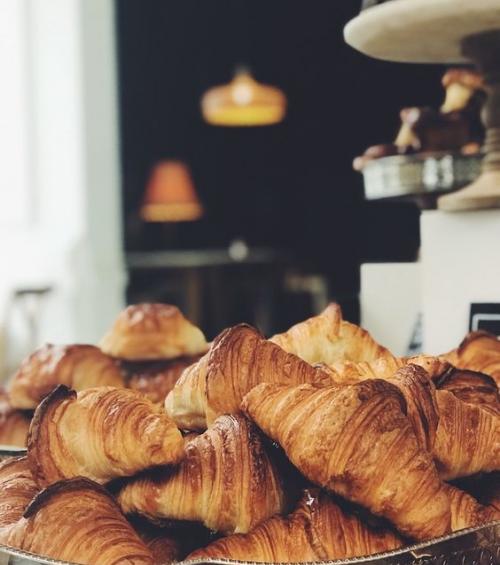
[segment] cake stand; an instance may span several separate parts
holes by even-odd
[[[500,207],[500,0],[391,0],[363,11],[345,27],[344,33],[347,43],[369,56],[392,61],[418,63],[462,63],[473,62],[484,76],[488,94],[482,116],[486,131],[482,172],[477,180],[459,191],[439,198],[437,208],[448,211],[457,211]]]

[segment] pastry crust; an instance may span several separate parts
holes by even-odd
[[[47,344],[36,351],[23,361],[19,369],[15,374],[8,386],[9,397],[13,407],[21,409],[35,409],[40,402],[53,390],[61,384],[78,391],[97,386],[106,386],[123,387],[124,383],[122,375],[115,362],[93,345],[75,345],[59,346]]]
[[[345,360],[358,362],[363,361],[372,361],[379,358],[393,357],[389,350],[377,343],[365,329],[343,320],[340,307],[332,302],[322,313],[297,324],[291,327],[287,332],[275,335],[270,340],[289,353],[296,355],[310,364],[323,363],[328,365]]]
[[[7,393],[2,389],[0,389],[0,445],[10,446],[25,447],[29,428],[31,420],[31,414],[25,411],[14,409],[11,404]]]
[[[2,495],[0,498],[0,531],[5,527],[15,523],[22,517],[26,508],[30,502],[40,490],[37,485],[33,477],[26,456],[7,459],[0,464],[0,491]]]
[[[456,531],[467,528],[479,526],[500,519],[500,511],[492,506],[487,507],[482,505],[473,497],[469,494],[451,485],[447,485],[448,494],[450,499],[451,517],[451,523],[452,531]]]
[[[236,534],[216,541],[205,548],[191,553],[187,559],[230,559],[251,562],[284,563],[303,562],[314,562],[358,557],[392,550],[403,545],[403,540],[389,529],[377,529],[364,524],[355,514],[346,512],[327,494],[316,489],[306,490],[295,511],[286,517],[275,516],[267,520],[247,534]]]
[[[172,359],[183,356],[192,356],[206,353],[208,346],[202,331],[186,319],[178,308],[172,305],[155,303],[143,303],[129,306],[120,314],[107,334],[101,339],[100,346],[102,351],[116,358],[139,361],[146,360]]]
[[[420,447],[410,422],[404,413],[406,406],[401,392],[393,384],[380,380],[368,380],[358,384],[342,387],[317,388],[311,385],[287,386],[264,383],[255,388],[244,398],[242,409],[265,433],[282,446],[291,462],[310,480],[325,488],[367,508],[373,513],[387,518],[406,536],[421,540],[439,536],[450,531],[450,511],[448,497],[429,453]]]
[[[128,563],[132,565],[153,565],[154,561],[150,551],[137,535],[120,511],[115,501],[107,491],[91,481],[81,478],[77,478],[57,483],[40,492],[29,505],[24,513],[24,517],[11,526],[0,531],[0,541],[4,544],[47,557],[84,565],[114,565],[120,563]]]
[[[62,479],[83,476],[103,484],[116,477],[130,476],[142,470],[156,465],[177,463],[183,456],[183,439],[175,424],[155,405],[142,395],[134,391],[109,387],[90,389],[77,393],[61,385],[40,404],[35,412],[28,439],[28,458],[34,476],[39,484],[45,486]]]
[[[187,442],[185,449],[185,458],[176,469],[161,469],[144,474],[129,481],[119,494],[118,499],[125,514],[137,513],[151,519],[166,519],[200,521],[208,528],[225,533],[246,532],[274,514],[282,512],[285,507],[285,497],[277,469],[264,448],[260,433],[252,423],[241,416],[222,416],[203,434]]]
[[[296,356],[285,352],[282,348],[267,340],[255,329],[245,324],[240,324],[222,332],[214,341],[209,351],[194,365],[185,370],[165,401],[166,412],[177,424],[180,429],[203,430],[220,415],[237,413],[244,395],[260,382],[273,382],[289,384],[299,384],[307,382],[328,385],[332,384],[331,376],[319,368],[315,368]]]

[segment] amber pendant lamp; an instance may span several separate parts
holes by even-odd
[[[147,186],[143,203],[140,212],[141,218],[148,222],[176,222],[197,220],[203,216],[203,208],[196,192],[188,167],[182,161],[169,160],[160,162],[154,167]]]
[[[210,124],[220,126],[259,126],[275,124],[283,120],[286,110],[286,98],[282,91],[275,87],[257,82],[246,68],[241,68],[236,71],[234,78],[229,84],[211,88],[202,97],[201,104],[203,117]]]

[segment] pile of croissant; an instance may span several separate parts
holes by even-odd
[[[158,564],[187,559],[225,558],[256,562],[305,562],[341,559],[384,552],[500,519],[500,400],[500,343],[495,336],[478,332],[469,335],[457,349],[437,357],[397,358],[364,330],[344,320],[337,304],[269,340],[245,323],[225,330],[211,342],[172,305],[139,303],[123,311],[98,346],[85,345],[44,346],[24,361],[0,398],[0,444],[27,445],[26,455],[5,460],[0,466],[0,544],[60,560],[83,564]]]

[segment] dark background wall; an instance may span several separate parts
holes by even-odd
[[[441,68],[383,63],[365,57],[344,44],[342,28],[359,10],[360,2],[347,0],[116,0],[120,69],[125,241],[126,250],[165,249],[169,247],[222,247],[238,236],[252,244],[288,249],[295,264],[304,271],[327,274],[333,297],[355,298],[359,285],[359,264],[364,261],[413,260],[419,245],[418,210],[407,204],[363,202],[361,176],[351,170],[352,159],[369,145],[392,140],[398,128],[400,107],[415,105],[439,105],[443,96],[440,84]],[[262,128],[220,128],[206,125],[201,118],[199,100],[206,88],[229,81],[237,64],[249,65],[258,81],[279,86],[286,94],[290,106],[284,123]],[[163,158],[179,158],[188,162],[207,213],[202,221],[182,226],[174,241],[158,226],[141,224],[137,213],[151,165]]]

